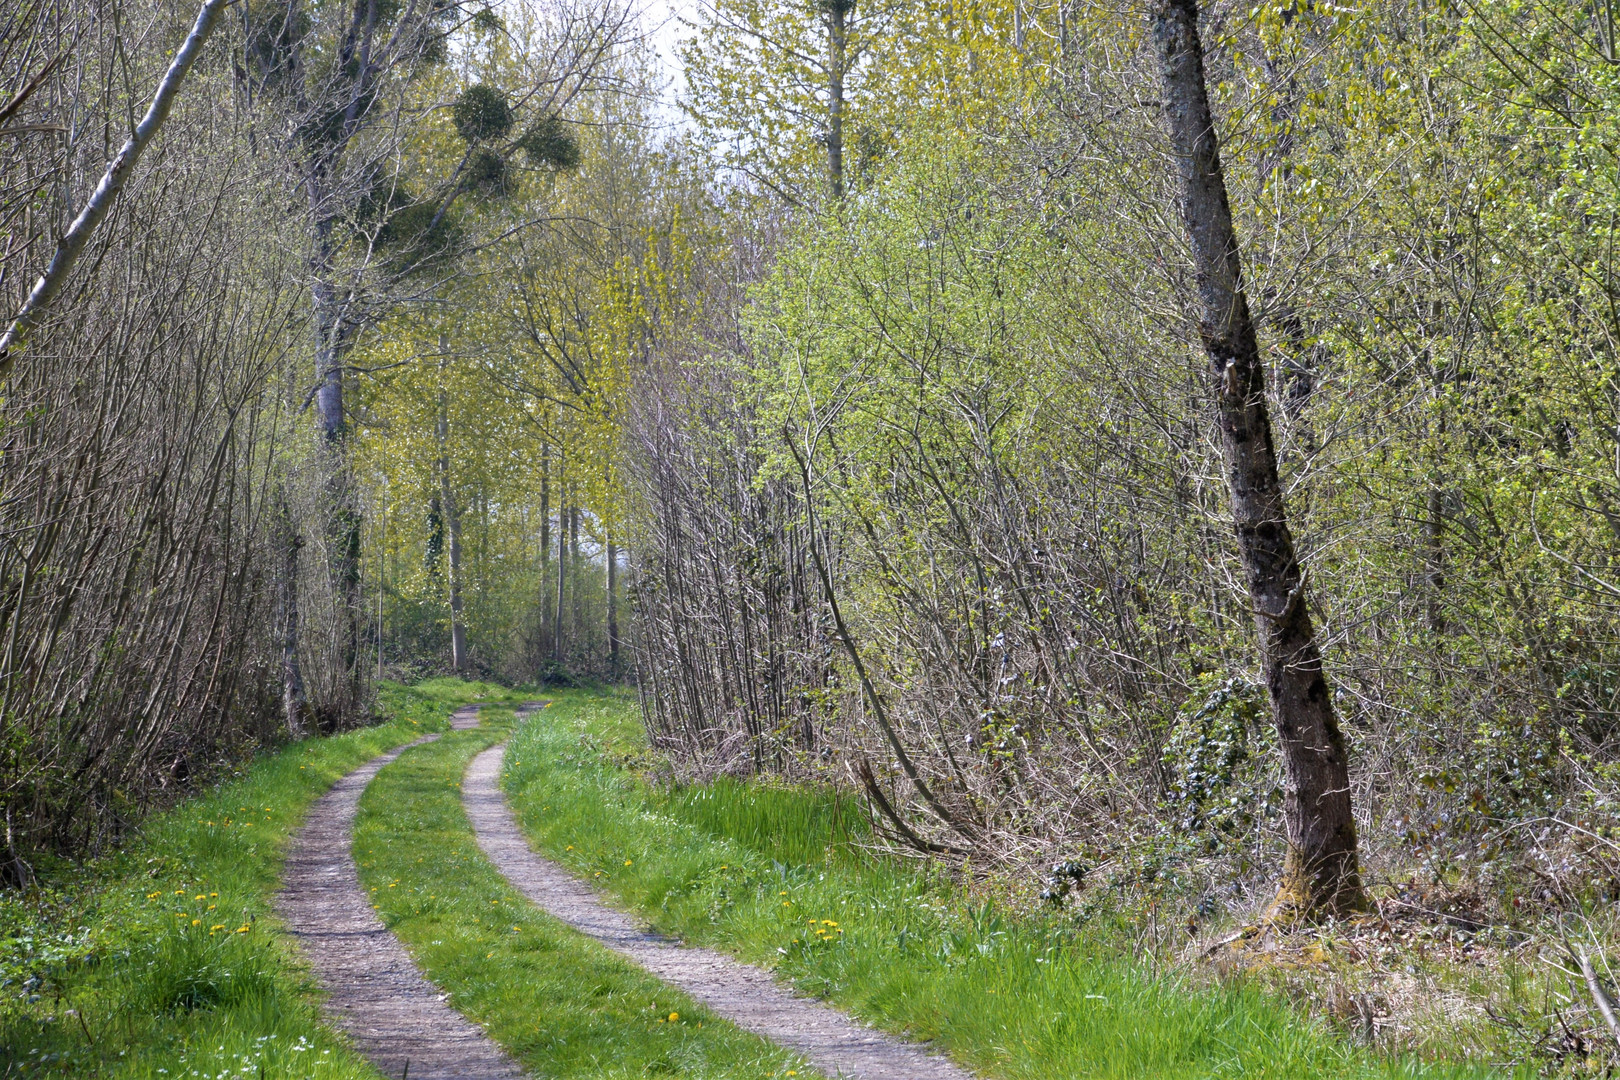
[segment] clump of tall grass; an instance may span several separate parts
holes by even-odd
[[[282,988],[275,976],[276,959],[261,942],[262,935],[224,926],[208,926],[199,920],[197,926],[186,922],[164,927],[137,947],[129,981],[128,1002],[155,1012],[174,1013],[201,1009],[248,1007],[258,1010],[274,1006]]]
[[[832,787],[748,782],[722,775],[709,783],[672,786],[661,799],[652,799],[657,808],[672,817],[717,836],[730,838],[782,864],[801,864],[856,856],[859,844],[869,838],[869,824],[859,803]]]

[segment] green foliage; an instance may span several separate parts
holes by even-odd
[[[509,175],[507,162],[498,152],[488,149],[477,149],[470,154],[464,174],[464,184],[468,189],[489,196],[505,195],[508,191]]]
[[[451,106],[452,121],[456,130],[465,141],[474,144],[503,139],[512,126],[514,117],[505,95],[499,89],[479,82],[466,88]]]
[[[377,245],[387,251],[394,265],[404,270],[422,270],[454,256],[466,242],[464,232],[454,211],[431,202],[413,202],[389,214],[376,234]]]
[[[547,167],[560,172],[572,171],[578,168],[581,160],[580,146],[562,119],[556,116],[546,116],[525,133],[518,144],[525,153],[532,165]]]
[[[1197,686],[1208,693],[1196,709],[1179,713],[1162,756],[1167,779],[1167,801],[1177,828],[1189,833],[1207,831],[1212,845],[1218,837],[1243,837],[1280,804],[1281,792],[1261,751],[1271,744],[1268,704],[1264,688],[1242,676],[1233,676],[1217,686],[1213,677],[1205,676]]]

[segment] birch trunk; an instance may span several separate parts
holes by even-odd
[[[460,512],[451,480],[448,446],[449,426],[447,393],[441,382],[439,397],[438,434],[441,509],[447,534],[448,587],[451,622],[452,670],[459,672],[465,670],[467,663],[466,634],[463,615]],[[442,334],[439,340],[441,358],[441,378],[449,363],[448,341]]]
[[[1153,8],[1154,34],[1161,60],[1166,113],[1182,191],[1182,212],[1190,239],[1201,303],[1199,331],[1208,360],[1238,544],[1257,626],[1263,668],[1285,764],[1285,816],[1289,848],[1273,916],[1288,919],[1364,908],[1344,740],[1337,723],[1304,593],[1305,583],[1290,531],[1277,466],[1256,332],[1246,301],[1239,252],[1207,93],[1196,0],[1156,0]]]

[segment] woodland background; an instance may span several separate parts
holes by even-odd
[[[687,776],[762,775],[856,787],[894,848],[980,868],[1035,903],[1156,912],[1154,935],[1258,910],[1280,857],[1278,767],[1255,669],[1254,623],[1235,558],[1146,11],[1077,2],[707,0],[689,15],[679,123],[669,123],[644,18],[607,0],[486,6],[457,0],[238,0],[61,301],[17,359],[0,403],[0,772],[9,882],[26,884],[34,858],[113,844],[148,809],[268,742],[365,722],[373,676],[451,667],[515,680],[635,680],[653,737]],[[1612,5],[1371,0],[1349,5],[1212,3],[1201,13],[1209,74],[1291,511],[1350,761],[1367,878],[1384,906],[1470,927],[1557,927],[1603,938],[1620,883],[1620,281],[1620,66]],[[0,296],[13,311],[147,98],[195,12],[168,0],[21,0],[0,18]]]

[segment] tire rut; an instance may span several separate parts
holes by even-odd
[[[362,792],[379,771],[409,746],[378,756],[344,777],[314,804],[289,853],[276,907],[328,995],[322,1010],[386,1076],[427,1080],[522,1080],[525,1074],[481,1029],[445,1003],[445,995],[422,975],[398,939],[382,924],[360,884],[352,850],[352,829]],[[477,727],[476,708],[463,718],[459,709],[453,727]],[[429,736],[408,745],[415,746],[438,738]]]
[[[476,755],[463,778],[463,802],[481,848],[512,885],[537,906],[624,956],[738,1026],[802,1055],[823,1074],[861,1080],[970,1080],[973,1074],[916,1044],[868,1028],[826,1004],[796,995],[779,985],[768,972],[712,950],[687,947],[644,929],[630,916],[606,904],[597,892],[559,865],[531,851],[499,789],[505,744]]]

